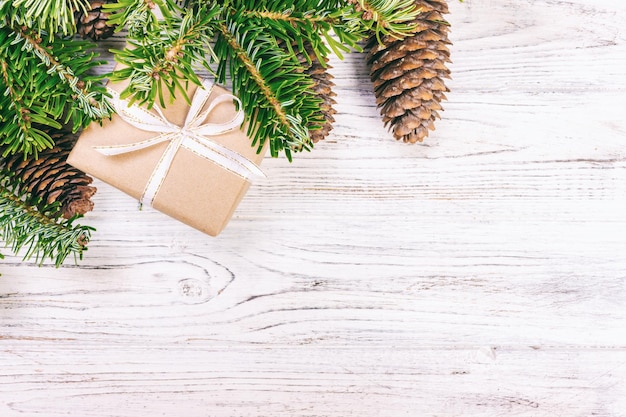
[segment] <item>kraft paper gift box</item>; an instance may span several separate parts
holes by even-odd
[[[216,236],[224,229],[250,185],[248,177],[263,176],[258,167],[265,153],[259,153],[240,126],[243,120],[241,106],[236,110],[233,97],[222,87],[205,82],[205,89],[190,83],[187,93],[192,102],[191,107],[179,93],[173,104],[166,95],[166,108],[159,109],[157,103],[151,110],[135,105],[128,107],[128,102],[119,100],[118,93],[125,87],[125,83],[112,83],[108,85],[115,98],[117,113],[101,124],[91,123],[83,132],[68,158],[70,164],[166,214],[209,235]],[[192,121],[190,113],[198,115]]]

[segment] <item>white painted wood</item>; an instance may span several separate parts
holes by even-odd
[[[263,161],[269,178],[253,185],[224,234],[212,239],[151,210],[137,212],[134,201],[98,181],[95,211],[85,220],[99,229],[80,266],[37,268],[10,256],[0,264],[0,416],[90,417],[201,416],[351,416],[488,417],[501,416],[626,417],[626,31],[626,3],[619,0],[565,1],[468,0],[450,3],[453,47],[451,93],[437,130],[423,146],[395,143],[379,122],[362,56],[352,54],[343,62],[333,61],[339,112],[333,136],[290,164],[281,159]]]

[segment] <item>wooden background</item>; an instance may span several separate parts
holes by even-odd
[[[151,210],[137,211],[135,201],[99,182],[95,211],[84,220],[98,229],[83,262],[58,269],[22,264],[17,256],[0,263],[0,416],[58,417],[247,416],[348,416],[430,417],[473,416],[626,417],[626,3],[621,0],[473,0],[460,3],[450,0],[453,48],[451,92],[436,132],[423,146],[396,143],[380,124],[361,54],[334,62],[339,115],[333,135],[309,154],[299,155],[293,164],[267,158],[262,165],[270,178],[254,183],[225,232],[217,238],[208,237]]]

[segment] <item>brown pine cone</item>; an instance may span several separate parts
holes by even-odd
[[[334,77],[327,71],[333,67],[327,64],[329,58],[325,58],[325,66],[321,63],[309,44],[305,44],[305,49],[311,61],[310,65],[305,71],[311,78],[314,83],[313,90],[318,97],[322,99],[322,103],[320,109],[324,116],[325,122],[320,129],[310,130],[311,140],[315,143],[325,138],[333,128],[332,123],[336,122],[333,116],[336,112],[333,106],[336,104],[335,98],[336,94],[332,89],[335,85],[332,81]]]
[[[293,42],[292,47],[298,60],[304,69],[304,73],[308,75],[313,82],[313,93],[323,100],[319,108],[325,121],[320,128],[313,129],[309,129],[309,134],[312,142],[316,143],[325,138],[333,128],[332,123],[336,122],[333,116],[336,112],[333,106],[337,103],[333,97],[337,95],[331,90],[336,85],[331,81],[334,77],[327,71],[333,67],[327,64],[329,59],[325,58],[325,65],[322,64],[313,50],[312,46],[308,42],[304,42],[304,51],[300,50],[297,42]],[[284,41],[280,40],[279,43],[283,45],[285,50]]]
[[[377,103],[386,126],[390,125],[396,139],[411,143],[422,142],[435,127],[434,122],[436,118],[440,118],[438,111],[443,110],[440,103],[446,99],[445,92],[449,91],[444,82],[445,78],[450,78],[450,72],[446,65],[450,60],[448,33],[449,25],[442,16],[449,12],[446,0],[416,0],[415,3],[420,12],[413,23],[416,25],[413,35],[400,39],[389,36],[383,37],[381,45],[373,35],[366,46],[369,50],[367,58]]]
[[[105,4],[113,3],[117,0],[90,0],[90,9],[86,12],[81,10],[74,12],[74,17],[78,34],[84,39],[89,38],[96,41],[110,37],[115,32],[115,27],[108,24],[108,14],[101,8]]]
[[[20,181],[22,190],[30,193],[33,204],[40,208],[59,201],[61,214],[65,218],[70,218],[77,214],[83,214],[93,209],[94,203],[89,199],[96,193],[96,188],[89,185],[93,181],[91,177],[66,163],[66,159],[77,139],[77,135],[64,131],[48,132],[55,144],[53,148],[41,151],[36,159],[31,154],[26,160],[21,153],[9,156],[5,160],[3,170],[15,176]]]

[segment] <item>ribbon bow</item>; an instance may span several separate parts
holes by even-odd
[[[212,89],[212,83],[204,81],[194,94],[184,125],[179,126],[169,122],[159,107],[155,106],[156,114],[136,105],[130,105],[128,100],[121,99],[116,91],[109,89],[113,97],[112,103],[117,114],[126,122],[140,130],[159,133],[158,136],[142,141],[129,144],[94,147],[99,152],[108,156],[124,154],[147,148],[163,142],[169,142],[165,150],[153,171],[140,199],[140,203],[152,205],[161,186],[167,175],[176,154],[181,146],[247,180],[254,176],[265,177],[264,173],[251,161],[240,154],[212,141],[207,137],[223,134],[238,129],[244,119],[241,102],[238,98],[230,94],[224,94],[215,98],[205,111],[201,112],[207,101]],[[220,103],[236,100],[240,108],[232,119],[223,123],[203,123],[208,116]]]

